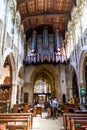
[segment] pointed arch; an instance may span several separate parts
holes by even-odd
[[[4,64],[6,61],[7,58],[9,64],[10,78],[10,82],[11,90],[10,99],[11,101],[10,108],[12,108],[14,103],[15,105],[16,103],[17,89],[17,84],[16,80],[17,82],[16,77],[16,72],[17,68],[16,70],[16,64],[13,52],[11,49],[7,48],[4,52],[3,59],[3,67],[4,65]]]
[[[42,78],[43,74],[44,76],[44,78],[48,80],[52,83],[53,86],[54,84],[53,85],[54,80],[54,76],[53,75],[55,74],[51,73],[55,71],[52,71],[52,67],[50,72],[50,68],[48,71],[48,67],[45,67],[44,65],[40,68],[38,65],[36,68],[32,73],[31,76],[30,81],[33,81],[34,84],[36,80],[40,78]]]
[[[24,73],[24,66],[21,64],[18,69],[18,76],[23,79]]]
[[[16,80],[16,66],[14,57],[13,52],[12,50],[8,48],[7,50],[6,48],[6,52],[5,50],[4,55],[3,60],[4,58],[3,62],[3,66],[4,65],[6,57],[8,56],[10,62],[11,70],[12,74],[11,72],[12,82],[12,84],[14,84]]]
[[[84,82],[84,77],[83,79],[84,76],[83,71],[84,73],[83,67],[84,69],[84,63],[85,59],[87,56],[87,51],[85,50],[83,50],[81,56],[80,55],[79,66],[79,83],[83,88]]]

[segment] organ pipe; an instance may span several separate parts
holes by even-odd
[[[32,52],[35,52],[36,50],[36,33],[38,32],[34,31],[33,30],[32,39]]]
[[[60,51],[60,42],[58,30],[56,30],[55,33],[55,44],[54,42],[55,46],[53,47],[55,47],[55,51]]]
[[[46,50],[48,47],[48,28],[49,27],[45,26],[43,32],[43,46]]]

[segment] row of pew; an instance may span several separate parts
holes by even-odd
[[[33,114],[33,116],[39,115],[38,114],[42,116],[42,107],[37,105],[36,105],[32,107],[30,106],[32,105],[24,104],[15,104],[13,107],[13,113],[25,113],[32,112]]]
[[[26,130],[30,130],[32,127],[33,121],[33,117],[37,115],[37,114],[42,115],[42,107],[38,106],[34,106],[32,109],[31,105],[25,104],[15,104],[13,107],[13,109],[11,113],[0,113],[0,130],[8,130],[6,129],[11,130],[21,130],[19,129]]]
[[[6,129],[13,130],[17,130],[15,129],[19,130],[18,129],[26,130],[30,130],[32,128],[32,124],[33,120],[32,113],[0,113],[0,130],[4,130]]]
[[[87,111],[83,111],[81,112],[80,110],[79,112],[73,113],[64,113],[63,116],[63,121],[64,129],[67,130],[87,130]]]

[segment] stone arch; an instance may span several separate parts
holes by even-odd
[[[32,73],[30,79],[31,82],[35,83],[35,82],[38,78],[42,78],[42,75],[44,75],[44,77],[48,79],[51,83],[51,85],[54,87],[51,89],[55,90],[55,80],[56,76],[54,72],[55,72],[55,71],[54,67],[50,65],[50,70],[49,68],[48,70],[49,67],[46,67],[46,65],[41,65],[43,66],[37,66],[36,68]]]
[[[34,82],[36,82],[38,79],[42,79],[43,77],[43,80],[47,80],[50,84],[52,93],[53,92],[55,92],[55,81],[53,76],[48,70],[44,69],[41,70],[41,71],[36,74],[34,78]]]
[[[10,62],[10,63],[12,70],[12,79],[13,85],[16,79],[16,68],[14,56],[12,50],[8,48],[4,53],[3,65],[4,65],[5,60],[8,55]]]
[[[22,65],[20,65],[18,69],[18,76],[22,79],[23,79],[24,73],[24,66]]]
[[[79,85],[82,87],[84,87],[84,79],[83,76],[84,78],[83,71],[84,73],[83,69],[84,65],[84,61],[87,56],[87,51],[85,50],[83,50],[80,58],[79,65],[79,75],[78,73],[79,77]]]
[[[44,76],[48,81],[49,79],[49,81],[51,85],[52,92],[52,96],[54,96],[54,94],[57,98],[58,100],[60,97],[60,101],[61,99],[60,95],[61,97],[61,90],[59,86],[60,86],[60,84],[59,79],[60,81],[58,73],[56,71],[54,66],[52,65],[39,65],[41,66],[37,66],[30,68],[30,71],[28,69],[27,72],[29,71],[30,73],[30,75],[29,76],[27,75],[29,77],[29,81],[28,82],[24,81],[26,82],[25,86],[27,87],[27,91],[29,91],[29,98],[30,98],[34,99],[33,98],[31,94],[33,94],[34,90],[34,85],[36,80],[42,77],[43,74]],[[29,102],[33,103],[30,101],[29,101]]]
[[[10,66],[11,78],[12,94],[11,92],[11,109],[15,103],[16,105],[16,98],[17,92],[17,88],[16,75],[16,68],[15,59],[13,53],[11,49],[7,49],[4,53],[3,62],[3,66],[7,57],[8,57]]]

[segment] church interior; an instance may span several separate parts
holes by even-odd
[[[0,123],[2,123],[6,120],[5,125],[6,123],[8,118],[2,118],[4,113],[6,114],[9,113],[16,115],[21,113],[23,117],[25,112],[30,120],[31,120],[29,125],[26,129],[25,126],[19,127],[20,128],[4,125],[9,129],[18,129],[22,128],[24,130],[30,130],[32,124],[32,120],[31,116],[29,112],[32,112],[34,116],[38,114],[42,114],[43,108],[45,112],[46,111],[44,108],[46,103],[50,99],[56,98],[59,104],[62,108],[62,115],[65,129],[74,130],[83,130],[78,126],[81,122],[83,126],[86,126],[85,130],[87,129],[87,120],[85,116],[87,113],[87,43],[87,9],[87,0],[27,0],[0,0],[0,61],[0,119]],[[70,113],[76,114],[76,118],[78,117],[78,113],[84,116],[80,115],[78,122],[75,118],[72,122],[76,121],[76,129],[75,126],[66,126],[65,119],[71,117],[68,117]],[[10,120],[14,121],[14,119],[19,121],[22,120],[25,122],[24,116],[23,118],[18,120],[18,117],[9,117]],[[19,110],[21,107],[21,111]]]

